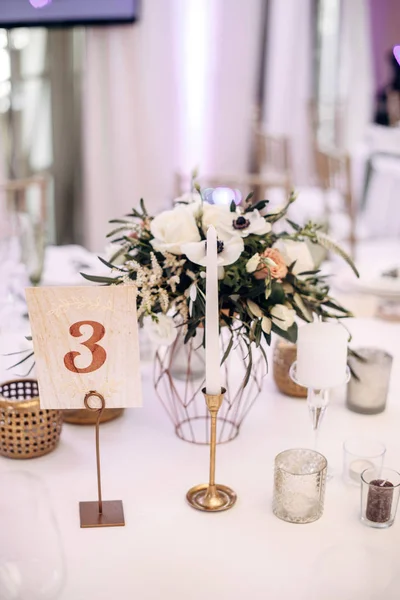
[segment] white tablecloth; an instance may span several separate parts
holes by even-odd
[[[277,392],[270,376],[266,378],[263,390],[236,440],[217,449],[217,480],[234,488],[238,495],[237,505],[225,514],[202,514],[185,505],[185,493],[192,485],[206,481],[208,473],[208,449],[178,440],[153,390],[150,363],[143,367],[144,408],[126,410],[125,416],[101,427],[102,466],[104,499],[123,499],[126,521],[126,527],[82,530],[79,526],[78,501],[96,499],[94,432],[91,427],[64,425],[60,444],[56,451],[42,458],[21,462],[0,458],[0,472],[24,469],[43,478],[49,488],[53,507],[60,527],[66,559],[67,581],[60,600],[202,600],[206,598],[266,600],[398,600],[400,593],[396,580],[400,559],[400,518],[390,530],[373,530],[358,521],[359,489],[346,487],[341,481],[342,443],[346,438],[363,435],[387,443],[387,466],[400,470],[400,353],[399,348],[400,326],[369,319],[358,319],[349,323],[354,338],[353,345],[375,345],[385,348],[395,356],[388,408],[385,413],[375,416],[352,414],[344,406],[342,389],[332,399],[321,434],[321,447],[336,471],[336,477],[327,484],[325,512],[320,521],[307,525],[294,525],[278,520],[271,512],[273,462],[276,454],[283,449],[312,445],[312,433],[305,401],[283,397]],[[2,337],[0,351],[12,350],[12,338]],[[4,371],[5,357],[0,360],[0,379],[10,378]],[[388,585],[392,587],[393,595],[384,592]]]

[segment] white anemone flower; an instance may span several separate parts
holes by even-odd
[[[244,249],[244,243],[241,237],[233,237],[227,240],[218,240],[217,245],[218,254],[217,257],[217,263],[218,267],[223,267],[234,263],[237,261]],[[206,240],[202,240],[204,241],[187,243],[182,245],[182,251],[191,262],[198,264],[202,266],[206,266]]]
[[[247,236],[252,234],[261,236],[271,232],[271,224],[267,222],[257,209],[246,213],[234,212],[225,212],[221,215],[216,227],[226,234],[233,236],[247,237]]]

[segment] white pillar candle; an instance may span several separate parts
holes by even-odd
[[[296,378],[305,387],[317,389],[327,389],[338,386],[344,383],[346,379],[348,332],[339,324],[334,323],[314,322],[299,328],[297,344],[297,359]]]
[[[206,366],[206,390],[207,394],[217,395],[221,393],[220,351],[219,342],[219,309],[218,286],[217,245],[217,235],[214,226],[209,226],[207,233],[206,277],[206,304],[205,327],[205,344]]]

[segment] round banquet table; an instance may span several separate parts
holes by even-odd
[[[250,412],[237,439],[217,449],[217,481],[232,487],[239,494],[236,506],[226,513],[208,514],[195,511],[185,503],[186,490],[208,479],[208,449],[178,440],[153,388],[151,363],[142,364],[144,408],[127,410],[122,418],[101,426],[103,498],[124,500],[126,527],[80,529],[78,501],[96,499],[94,428],[64,424],[59,448],[49,455],[28,462],[0,458],[0,474],[9,471],[24,470],[39,476],[46,484],[60,529],[66,564],[66,582],[60,600],[201,600],[205,598],[270,600],[371,600],[399,598],[400,519],[388,530],[370,529],[359,522],[359,488],[346,487],[341,478],[343,440],[350,437],[364,436],[385,442],[387,446],[386,465],[400,470],[400,353],[399,349],[400,325],[362,317],[348,322],[353,337],[352,346],[373,345],[384,348],[395,356],[387,410],[380,415],[366,416],[349,412],[344,405],[344,389],[334,391],[321,431],[321,449],[335,470],[335,477],[327,483],[325,510],[320,520],[308,525],[293,525],[277,519],[271,511],[274,456],[283,449],[312,446],[312,432],[305,401],[282,396],[275,388],[271,374],[266,377],[261,395]],[[0,354],[19,347],[15,335],[3,335],[0,339]],[[6,359],[1,356],[0,367],[1,380],[10,379],[10,372],[5,373]]]

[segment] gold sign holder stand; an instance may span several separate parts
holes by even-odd
[[[216,395],[207,394],[205,388],[202,389],[211,418],[210,455],[210,462],[209,483],[197,485],[188,491],[186,497],[189,504],[195,509],[208,512],[216,512],[228,510],[235,504],[237,497],[235,492],[229,487],[215,483],[216,442],[216,436],[217,414],[222,404],[224,395],[226,390],[221,387],[221,393]]]
[[[96,450],[97,477],[98,497],[98,501],[79,502],[80,518],[80,528],[123,526],[125,525],[123,505],[121,500],[107,501],[102,500],[101,476],[100,459],[100,447],[99,438],[100,420],[105,407],[105,399],[101,394],[95,391],[90,391],[85,395],[84,404],[87,409],[98,412],[95,428]],[[89,403],[91,396],[100,399],[101,407],[91,406]]]

